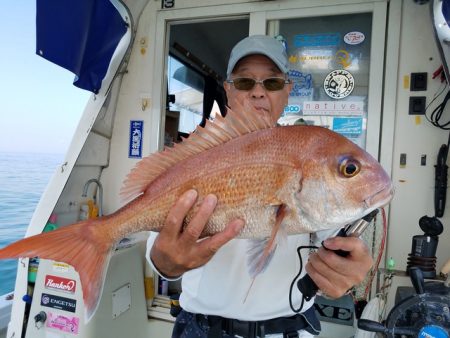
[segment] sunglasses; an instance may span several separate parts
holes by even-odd
[[[278,91],[283,89],[285,85],[290,83],[289,79],[280,78],[276,77],[271,77],[273,78],[269,78],[262,80],[257,80],[250,78],[237,78],[230,80],[225,81],[228,83],[232,83],[236,89],[244,91],[248,91],[253,89],[256,84],[261,84],[266,90],[271,91]]]

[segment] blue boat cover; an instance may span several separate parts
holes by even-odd
[[[443,0],[442,5],[442,12],[445,19],[448,24],[450,21],[450,0]]]
[[[36,0],[37,13],[36,20],[36,53],[46,59],[76,74],[74,85],[94,93],[98,93],[109,66],[113,54],[119,42],[127,30],[127,24],[112,3],[108,0]]]

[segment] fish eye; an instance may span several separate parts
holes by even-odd
[[[353,159],[344,158],[340,163],[339,167],[339,171],[343,176],[348,178],[353,177],[359,173],[361,168],[361,166],[359,162]]]

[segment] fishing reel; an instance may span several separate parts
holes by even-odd
[[[358,320],[358,328],[367,331],[383,333],[387,338],[408,337],[419,337],[450,338],[450,287],[444,283],[438,282],[424,283],[424,279],[422,271],[416,267],[412,267],[409,272],[416,294],[404,299],[394,306],[390,312],[384,324],[375,321],[364,319]]]

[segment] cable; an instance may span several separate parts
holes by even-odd
[[[442,115],[445,109],[447,103],[450,98],[450,91],[448,91],[442,102],[431,112],[430,117],[428,117],[425,113],[425,116],[430,123],[435,126],[441,129],[446,130],[450,130],[450,121],[448,121],[444,123],[441,122]],[[431,103],[427,106],[426,110],[434,100],[435,100],[442,94],[443,90],[430,102]],[[444,90],[446,87],[445,85]]]
[[[382,216],[383,232],[379,250],[377,258],[375,263],[370,273],[369,274],[369,279],[365,290],[363,299],[367,299],[369,293],[376,273],[378,270],[381,260],[382,257],[384,253],[384,249],[387,236],[387,226],[386,213],[384,209],[385,208],[380,208],[382,212]]]
[[[444,82],[443,85],[441,90],[438,89],[439,93],[435,94],[431,102],[426,106],[425,111],[426,112],[433,102],[441,95],[447,87],[447,82]],[[425,116],[430,123],[431,123],[431,120],[429,120],[428,115],[427,117],[425,113]]]
[[[291,309],[294,313],[298,313],[302,310],[304,303],[304,297],[302,293],[302,298],[301,303],[298,309],[295,309],[293,305],[292,296],[293,288],[297,279],[299,278],[303,269],[303,264],[301,255],[300,251],[303,249],[318,249],[318,247],[316,246],[300,246],[297,248],[297,252],[299,259],[300,265],[298,274],[295,276],[290,286],[289,297],[289,301]]]

